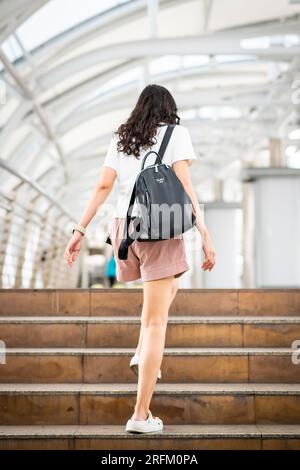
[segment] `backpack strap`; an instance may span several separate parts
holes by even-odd
[[[159,156],[156,159],[154,164],[161,163],[161,162],[165,153],[167,146],[171,137],[173,131],[176,125],[177,124],[169,124],[165,132],[164,136],[159,149],[158,152]]]
[[[123,237],[118,250],[118,258],[124,260],[126,260],[128,255],[128,249],[135,239],[129,236],[129,225],[131,220],[131,216],[135,199],[136,193],[136,182],[135,182],[131,195],[128,209],[127,211],[125,224],[124,228]]]
[[[170,124],[172,125],[168,125],[167,130],[166,128],[165,133],[159,149],[158,152],[152,150],[147,153],[144,157],[141,165],[141,169],[144,169],[145,164],[148,157],[151,153],[155,153],[157,156],[155,160],[155,164],[161,163],[166,149],[173,131],[176,124]]]

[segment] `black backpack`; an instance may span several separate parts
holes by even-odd
[[[170,239],[185,232],[193,227],[196,222],[196,218],[192,210],[192,203],[181,182],[170,165],[162,162],[163,157],[175,125],[168,125],[158,152],[150,151],[144,156],[141,167],[141,170],[137,176],[131,195],[125,223],[123,237],[118,252],[119,259],[126,260],[128,253],[128,247],[136,240],[140,242],[147,241],[154,241]],[[157,156],[154,164],[144,167],[147,157],[154,152]],[[139,216],[131,216],[133,207],[136,201]]]

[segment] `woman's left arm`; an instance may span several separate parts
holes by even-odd
[[[190,173],[188,160],[181,160],[173,163],[172,167],[176,175],[181,182],[186,192],[190,197],[196,218],[196,226],[198,230],[201,235],[202,241],[202,247],[205,255],[205,259],[202,265],[203,270],[207,270],[211,271],[215,264],[216,253],[211,240],[210,235],[203,218],[202,212],[199,205],[197,196],[192,183]]]
[[[110,193],[113,187],[114,183],[116,179],[116,171],[110,167],[102,166],[100,175],[99,179],[93,191],[85,209],[78,224],[86,228],[96,214],[99,208],[104,202]]]
[[[96,214],[99,208],[104,202],[112,190],[117,174],[114,169],[106,166],[102,166],[98,182],[97,182],[78,224],[86,228]],[[75,261],[80,251],[83,234],[75,229],[75,231],[67,245],[64,255],[64,259],[69,266]]]

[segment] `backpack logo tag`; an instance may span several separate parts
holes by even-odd
[[[156,178],[156,181],[159,183],[163,183],[165,180],[165,178],[163,177],[159,177],[161,178]]]

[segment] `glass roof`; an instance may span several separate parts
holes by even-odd
[[[15,33],[26,49],[31,51],[64,32],[73,28],[87,20],[96,16],[103,12],[121,4],[127,3],[129,0],[104,0],[106,1],[92,0],[85,1],[79,0],[53,0],[48,2],[38,10],[16,29]],[[2,46],[10,59],[14,60],[24,55],[22,51],[13,35],[11,35]]]

